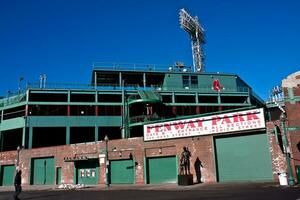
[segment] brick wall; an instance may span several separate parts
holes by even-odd
[[[275,125],[279,126],[280,128],[280,123],[279,121],[275,121],[273,122],[269,122],[266,124],[267,128],[267,132],[269,141],[269,149],[271,157],[272,163],[273,173],[273,177],[275,181],[278,181],[278,173],[287,172],[287,168],[284,154],[282,151],[278,142],[276,139],[276,136],[274,131]]]
[[[299,99],[292,99],[296,97],[300,98],[300,85],[298,84],[299,85],[294,85],[295,87],[290,88],[293,94],[293,97],[290,96],[289,97],[288,88],[283,88],[285,97],[286,97],[287,101],[285,102],[285,106],[287,118],[287,122],[286,126],[289,127],[300,127],[300,103]],[[289,142],[291,157],[291,162],[292,168],[294,175],[295,178],[297,178],[295,167],[296,169],[296,166],[300,166],[300,130],[295,130],[297,131],[287,131],[287,134]],[[300,79],[299,77],[299,81],[300,83]]]
[[[150,157],[177,156],[179,161],[184,146],[188,147],[191,154],[191,171],[194,175],[194,181],[196,181],[195,170],[194,164],[197,158],[201,161],[203,168],[201,169],[203,182],[215,182],[216,180],[212,136],[204,136],[200,137],[171,140],[147,142],[143,142],[143,138],[134,138],[122,140],[112,140],[108,142],[108,156],[110,160],[116,160],[133,158],[136,163],[136,184],[144,184],[144,157]],[[22,176],[22,183],[26,185],[30,183],[30,167],[32,158],[53,157],[55,158],[55,167],[61,167],[62,171],[62,183],[74,183],[74,162],[65,162],[64,157],[73,157],[83,155],[90,157],[98,157],[101,151],[100,149],[105,149],[105,142],[99,142],[97,143],[91,143],[63,146],[50,147],[31,149],[23,149],[20,153],[20,167],[23,173]],[[16,164],[17,151],[1,152],[0,155],[0,165]],[[105,184],[105,164],[100,164],[99,177],[99,184]]]

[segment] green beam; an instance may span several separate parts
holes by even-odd
[[[67,97],[67,101],[68,103],[71,102],[71,91],[69,89],[67,94],[68,96]]]
[[[98,128],[99,127],[95,126],[95,132],[94,130],[95,136],[95,141],[96,143],[99,139],[99,138],[98,134],[99,136],[98,132]]]
[[[111,106],[115,105],[120,106],[122,105],[122,102],[103,102],[99,103],[93,102],[28,102],[28,105],[86,105],[90,106],[97,105],[102,106],[100,105],[107,106]],[[17,106],[13,106],[11,107],[15,107]]]
[[[66,145],[69,145],[70,143],[70,128],[68,125],[66,128]]]
[[[253,106],[249,103],[165,103],[166,106],[241,106],[245,107],[245,106],[249,107],[247,106]]]
[[[29,138],[28,149],[32,149],[33,135],[33,127],[29,127]]]

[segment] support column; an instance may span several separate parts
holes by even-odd
[[[25,144],[26,132],[26,124],[25,127],[22,128],[22,147],[25,148]]]
[[[223,106],[219,106],[218,110],[221,111],[223,111]]]
[[[175,94],[176,93],[172,92],[172,103],[175,103]]]
[[[95,107],[95,116],[99,116],[99,109],[97,105]]]
[[[123,139],[127,138],[127,123],[126,125],[127,121],[126,121],[127,119],[127,113],[126,108],[127,110],[126,101],[127,101],[126,96],[124,85],[124,79],[122,82],[122,99],[121,116],[121,138]]]
[[[119,76],[119,87],[122,87],[123,82],[122,79],[122,75],[120,71]],[[123,84],[123,86],[124,86],[124,85]]]
[[[143,87],[146,88],[146,75],[147,74],[143,73]]]
[[[95,141],[96,143],[99,139],[98,131],[98,127],[97,126],[93,127],[95,128],[95,132],[94,130],[95,136]]]
[[[68,116],[72,115],[70,113],[70,105],[68,105],[67,108],[67,116]]]
[[[96,101],[95,110],[95,116],[98,116],[98,93],[96,90],[95,95],[95,103]]]
[[[219,91],[218,94],[218,104],[219,104],[223,103],[221,101],[221,96]]]
[[[29,116],[28,115],[28,104],[26,104],[25,107],[25,117]]]
[[[71,92],[72,91],[68,90],[67,97],[67,102],[70,103],[71,101]],[[71,114],[71,110],[70,105],[67,105],[67,116],[70,116]]]
[[[0,123],[0,152],[2,152],[3,143],[2,140],[2,134],[1,127],[1,123],[3,120],[3,111],[4,110],[0,111],[0,116],[1,114],[0,118],[1,116]],[[1,174],[1,170],[0,172]]]
[[[66,128],[66,145],[69,145],[70,143],[70,128],[68,125]]]
[[[175,116],[177,113],[177,107],[176,106],[172,106],[172,112]]]
[[[2,141],[3,137],[2,139],[2,133],[0,129],[0,152],[2,152],[3,146],[3,141],[2,143],[3,139]]]
[[[200,106],[197,106],[196,109],[196,114],[201,114],[201,110]]]
[[[126,138],[130,138],[130,131],[129,127],[130,121],[130,104],[129,106],[127,101],[125,104],[126,105],[125,114],[126,112],[125,116],[125,120],[124,118],[125,122],[125,136]]]
[[[33,134],[33,127],[29,127],[29,138],[28,149],[32,149]]]
[[[72,91],[68,90],[67,102],[70,103],[71,101],[71,92]]]
[[[94,87],[96,90],[97,86],[97,72],[95,70],[94,77]]]

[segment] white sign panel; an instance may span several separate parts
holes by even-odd
[[[250,130],[265,128],[264,112],[262,108],[260,109],[255,109],[244,111],[222,114],[188,119],[172,121],[167,122],[144,125],[144,141],[168,139],[176,138],[197,136],[222,133],[239,131]]]

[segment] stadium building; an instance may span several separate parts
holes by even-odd
[[[193,59],[193,67],[188,67],[179,62],[171,66],[112,64],[114,65],[94,65],[91,76],[91,83],[86,85],[58,84],[46,83],[46,75],[41,75],[39,84],[27,84],[25,91],[20,88],[16,94],[9,92],[5,98],[0,99],[0,184],[4,186],[13,184],[14,173],[17,166],[23,171],[22,182],[27,185],[84,184],[88,185],[107,184],[146,184],[177,183],[182,170],[181,160],[183,148],[186,147],[190,153],[190,166],[193,182],[264,181],[278,181],[278,173],[289,172],[289,181],[299,180],[300,163],[298,126],[300,126],[299,115],[300,77],[299,72],[292,75],[283,81],[284,98],[266,103],[255,94],[250,86],[236,74],[210,73],[203,73],[203,51],[201,46],[204,42],[203,31],[197,17],[192,17],[182,8],[180,14],[181,27],[188,32],[192,41]],[[282,92],[276,89],[275,96]]]
[[[254,181],[277,181],[277,173],[281,170],[286,171],[286,165],[273,127],[281,127],[278,121],[280,110],[275,104],[270,104],[268,109],[264,103],[241,78],[234,74],[204,73],[193,72],[184,66],[170,66],[164,71],[154,65],[138,68],[136,64],[131,70],[121,65],[106,66],[93,68],[91,84],[85,86],[45,84],[44,79],[38,84],[28,84],[26,91],[1,99],[1,133],[0,158],[1,172],[0,181],[1,185],[11,185],[16,164],[23,170],[22,183],[36,185],[68,183],[75,184],[81,183],[86,184],[121,184],[176,183],[180,168],[180,159],[183,146],[187,147],[191,153],[191,171],[195,182]],[[299,104],[290,102],[286,109],[289,117],[289,112],[294,113],[293,107]],[[298,101],[294,94],[293,101]],[[296,144],[292,143],[293,152]],[[292,90],[288,89],[289,96]]]

